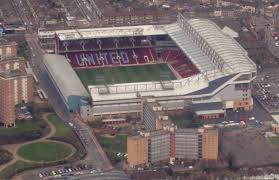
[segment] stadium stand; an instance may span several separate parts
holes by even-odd
[[[198,69],[194,66],[188,58],[181,50],[171,49],[163,49],[160,54],[162,61],[168,63],[173,67],[176,72],[178,72],[181,77],[184,78],[191,76],[195,74],[199,73]]]
[[[183,78],[185,78],[193,75],[199,73],[199,71],[182,51],[177,48],[162,48],[157,58],[157,54],[155,48],[132,48],[129,43],[133,43],[132,39],[119,38],[122,40],[114,39],[114,41],[110,40],[89,41],[77,43],[71,43],[70,50],[78,49],[78,44],[86,49],[91,49],[91,51],[79,52],[69,52],[65,54],[73,68],[99,67],[106,66],[132,65],[140,65],[156,63],[166,63],[170,64],[177,73]],[[130,48],[126,49],[121,49],[120,46],[130,46]],[[148,44],[152,41],[146,40]],[[65,49],[69,50],[69,46]],[[112,50],[105,50],[107,49],[114,49]]]
[[[63,41],[59,41],[59,53],[71,52],[84,51],[106,50],[118,49],[139,48],[149,47],[153,47],[155,46],[155,42],[152,37],[144,36],[140,37],[132,37],[112,38],[107,38],[91,39],[73,40]]]
[[[68,59],[73,68],[91,67],[94,67],[118,65],[123,65],[144,64],[152,63],[156,62],[156,54],[155,49],[149,48],[138,48],[134,49],[123,49],[98,51],[84,52],[70,53],[66,53],[65,55]]]

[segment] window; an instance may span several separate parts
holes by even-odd
[[[11,47],[7,47],[6,50],[6,55],[11,55]]]

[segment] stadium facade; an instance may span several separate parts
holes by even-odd
[[[55,53],[63,55],[67,58],[69,63],[63,63],[65,67],[59,68],[88,69],[97,69],[110,67],[129,66],[141,66],[149,64],[167,64],[170,69],[176,76],[177,80],[171,80],[163,75],[159,81],[123,83],[107,83],[104,77],[99,77],[99,83],[85,85],[90,95],[91,102],[80,106],[80,110],[82,117],[87,118],[97,117],[101,116],[122,115],[134,113],[139,115],[142,110],[142,98],[148,96],[154,97],[159,104],[167,111],[189,109],[193,108],[201,118],[223,117],[227,109],[238,110],[251,110],[253,107],[253,100],[251,94],[251,82],[256,77],[257,69],[253,61],[248,57],[247,53],[234,39],[223,33],[219,27],[211,21],[203,19],[187,19],[180,14],[179,15],[176,23],[165,25],[151,25],[120,27],[86,29],[55,31],[55,38],[56,42]],[[63,74],[66,78],[69,75]]]

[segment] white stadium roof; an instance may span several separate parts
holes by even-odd
[[[177,23],[166,26],[166,29],[171,38],[175,41],[180,48],[191,60],[200,71],[201,72],[207,72],[207,75],[210,80],[213,79],[217,78],[224,75],[219,71],[219,70],[214,67],[214,64],[212,64],[208,56],[206,56],[198,46],[191,41],[191,40],[180,27]]]
[[[223,59],[227,67],[225,67],[227,70],[231,69],[233,73],[235,73],[247,71],[256,71],[256,66],[252,60],[248,57],[247,53],[234,39],[227,35],[223,33],[221,29],[214,23],[211,21],[203,19],[190,19],[192,20],[188,20],[188,22],[194,29],[212,48]]]
[[[141,26],[132,26],[120,27],[102,28],[82,29],[66,30],[62,30],[56,31],[56,34],[60,40],[68,40],[87,39],[101,38],[114,37],[120,37],[141,36],[160,35],[167,34],[164,30],[164,26],[158,25],[143,25]]]
[[[256,72],[256,66],[254,62],[248,57],[247,53],[234,39],[222,32],[222,30],[215,24],[211,21],[203,19],[192,19],[188,20],[181,16],[177,23],[171,24],[166,26],[165,28],[169,35],[177,44],[191,60],[196,66],[199,70],[207,75],[209,80],[213,80],[222,76],[230,75],[235,73],[246,72]]]

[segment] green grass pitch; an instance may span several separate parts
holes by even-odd
[[[77,69],[76,72],[83,84],[86,88],[90,85],[94,85],[103,84],[103,82],[101,81],[96,81],[96,77],[104,77],[106,83],[109,84],[127,83],[140,82],[158,81],[161,79],[160,75],[165,74],[163,75],[167,75],[170,80],[173,80],[177,78],[175,76],[166,64],[152,64],[154,65],[134,66],[111,67],[107,67],[96,69]]]

